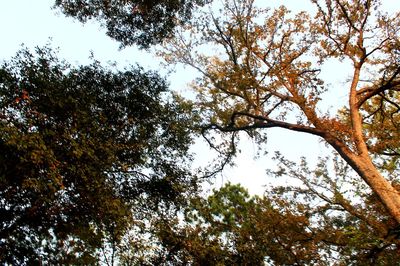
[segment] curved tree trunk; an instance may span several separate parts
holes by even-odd
[[[369,158],[358,157],[355,160],[356,167],[354,168],[358,173],[378,196],[388,211],[396,220],[400,225],[400,192],[396,190],[386,178],[384,178],[372,163]]]
[[[400,224],[400,192],[394,188],[390,182],[380,173],[372,162],[371,158],[368,154],[356,155],[345,146],[335,141],[332,141],[332,139],[326,138],[328,142],[341,156],[358,174],[369,186],[373,192],[377,194],[382,203],[395,220]]]

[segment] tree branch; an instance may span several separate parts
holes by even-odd
[[[399,74],[400,74],[400,67],[399,67],[389,81],[377,88],[369,87],[363,89],[358,91],[357,94],[360,96],[357,103],[357,107],[359,108],[369,99],[379,94],[388,90],[393,90],[400,91],[400,79],[398,80],[394,80],[395,77]],[[365,94],[362,97],[361,94]]]

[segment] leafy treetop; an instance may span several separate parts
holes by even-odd
[[[185,161],[190,160],[188,150],[191,140],[187,127],[191,123],[188,104],[179,104],[179,99],[168,101],[166,82],[156,74],[136,67],[120,71],[105,68],[95,61],[91,65],[75,67],[57,59],[56,54],[48,47],[37,49],[35,55],[24,49],[12,60],[3,64],[0,69],[0,189],[0,261],[12,264],[47,263],[51,264],[90,263],[96,260],[97,252],[106,238],[117,243],[125,231],[133,222],[135,212],[157,211],[170,206],[179,205],[187,191],[194,189],[194,178],[186,169]]]
[[[74,17],[83,22],[94,18],[100,21],[107,29],[107,34],[112,38],[116,40],[124,46],[135,44],[147,49],[150,45],[158,43],[165,38],[171,35],[175,26],[183,24],[190,19],[193,9],[204,4],[208,0],[110,0],[55,0],[55,6],[61,9],[66,15]]]

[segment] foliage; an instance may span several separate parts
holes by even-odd
[[[107,0],[103,1],[89,0],[55,0],[55,6],[61,9],[66,15],[74,17],[83,22],[94,18],[100,21],[107,29],[107,34],[114,39],[118,41],[124,46],[137,44],[144,48],[148,48],[150,45],[158,43],[165,38],[170,36],[177,25],[183,24],[190,19],[193,9],[204,4],[206,0],[149,0],[145,1],[141,0]]]
[[[208,12],[199,13],[190,27],[185,27],[177,37],[168,41],[160,53],[168,63],[182,63],[198,70],[203,75],[192,83],[198,97],[198,104],[203,116],[205,137],[217,130],[226,134],[224,146],[232,149],[238,132],[245,132],[258,138],[260,144],[264,143],[264,129],[277,128],[310,134],[319,137],[336,150],[339,154],[371,188],[390,213],[400,224],[400,194],[391,183],[390,171],[398,168],[399,97],[400,77],[399,29],[400,17],[398,13],[391,16],[380,11],[379,1],[359,0],[344,1],[312,0],[315,8],[314,14],[303,12],[293,14],[283,6],[274,10],[261,7],[253,0],[240,1],[234,0],[224,0],[222,8],[210,8]],[[326,64],[331,62],[350,67],[349,77],[345,77],[338,87],[326,84],[322,74]],[[338,114],[323,108],[333,102],[337,108],[344,107]],[[343,97],[326,99],[327,95],[347,95]],[[229,150],[230,157],[235,150]],[[214,147],[219,147],[211,141]]]
[[[268,189],[263,197],[255,196],[250,197],[246,190],[238,185],[227,184],[219,190],[215,190],[208,198],[197,197],[192,199],[184,215],[184,222],[170,222],[166,225],[160,226],[159,235],[166,250],[166,257],[176,265],[263,265],[267,264],[272,265],[394,265],[400,260],[398,252],[400,246],[399,233],[395,231],[396,222],[385,209],[378,199],[364,184],[360,184],[354,174],[344,162],[335,158],[331,164],[327,164],[328,158],[321,158],[321,162],[312,171],[304,160],[298,167],[292,162],[285,159],[278,153],[276,157],[278,168],[270,173],[278,178],[285,176],[290,179],[287,186],[279,186]]]
[[[193,198],[190,206],[185,213],[185,225],[175,224],[173,229],[168,231],[163,228],[159,231],[163,244],[168,247],[169,255],[183,265],[187,264],[196,265],[261,265],[265,262],[272,262],[278,265],[296,265],[310,263],[316,254],[307,229],[309,222],[305,216],[295,214],[285,206],[279,206],[280,202],[273,202],[267,198],[249,197],[247,191],[238,185],[228,185],[215,192],[206,199],[200,198]]]
[[[47,48],[37,50],[35,55],[26,50],[0,68],[0,230],[0,262],[9,264],[96,264],[102,255],[106,264],[113,265],[116,261],[128,265],[223,265],[272,263],[278,265],[324,264],[328,261],[338,261],[338,265],[392,265],[399,261],[400,194],[398,187],[399,157],[400,15],[390,16],[379,11],[379,1],[361,0],[312,0],[316,14],[301,13],[293,14],[284,7],[273,10],[257,6],[254,0],[223,0],[221,8],[211,8],[206,12],[192,13],[195,8],[211,1],[160,0],[148,1],[123,1],[55,0],[55,7],[83,22],[95,18],[107,28],[108,34],[123,46],[137,44],[144,48],[165,40],[165,47],[160,53],[168,63],[181,63],[192,66],[203,75],[192,83],[198,97],[196,104],[204,123],[204,134],[212,147],[218,150],[228,148],[228,156],[223,165],[234,156],[236,139],[240,132],[246,132],[261,144],[265,141],[263,130],[275,127],[315,135],[334,148],[340,157],[329,165],[324,157],[313,171],[304,160],[298,166],[277,154],[279,169],[270,172],[277,177],[291,176],[295,183],[271,189],[262,197],[250,197],[242,187],[229,184],[207,198],[191,197],[181,220],[174,207],[186,203],[187,196],[196,189],[197,180],[186,170],[191,158],[187,154],[191,138],[187,128],[198,119],[188,115],[193,106],[176,96],[169,96],[164,79],[139,67],[118,71],[105,68],[95,61],[89,66],[74,67],[58,60],[53,52]],[[337,88],[326,84],[321,74],[325,65],[332,61],[351,66],[350,81],[346,80]],[[337,114],[324,109],[326,92],[341,90],[348,97]],[[215,130],[226,135],[221,145],[215,144]]]
[[[195,178],[186,170],[190,157],[187,146],[192,142],[187,128],[191,122],[190,106],[177,98],[171,100],[164,80],[153,72],[146,72],[137,66],[121,71],[105,68],[95,61],[90,65],[75,67],[57,59],[55,54],[49,47],[38,48],[34,54],[24,49],[16,57],[2,65],[0,71],[0,244],[0,262],[12,264],[90,264],[98,261],[99,251],[105,241],[115,246],[128,228],[136,224],[135,217],[150,210],[154,213],[181,203],[187,192],[195,189]]]
[[[400,151],[400,106],[398,102],[400,96],[398,91],[391,91],[389,92],[382,92],[369,102],[362,107],[366,113],[366,118],[365,127],[367,131],[366,135],[368,140],[368,144],[372,153],[375,154],[378,159],[383,158],[377,161],[380,165],[390,173],[392,173],[399,169]]]
[[[340,159],[337,154],[331,161],[329,157],[321,158],[315,168],[311,170],[304,157],[299,165],[286,159],[281,154],[277,153],[274,159],[278,162],[278,169],[269,173],[278,178],[288,175],[291,179],[288,183],[293,185],[275,187],[269,191],[269,196],[284,200],[289,208],[296,208],[292,211],[306,215],[312,222],[309,228],[315,241],[319,243],[320,253],[329,255],[331,261],[337,261],[344,265],[390,265],[399,260],[398,250],[400,246],[398,229],[396,221],[385,208],[378,198],[365,183],[360,182],[356,174],[347,163]]]

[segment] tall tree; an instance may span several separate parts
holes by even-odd
[[[383,161],[391,157],[395,168],[398,167],[399,100],[400,80],[400,13],[390,16],[380,11],[379,1],[361,0],[312,1],[316,10],[314,18],[306,12],[291,14],[284,6],[272,11],[257,7],[254,0],[226,0],[220,14],[215,14],[216,9],[200,15],[189,29],[168,42],[161,53],[169,63],[181,63],[192,66],[202,73],[202,77],[195,81],[194,87],[198,94],[200,106],[207,121],[206,129],[229,133],[245,131],[254,136],[262,136],[263,129],[278,128],[315,135],[333,147],[370,187],[391,215],[400,223],[400,193],[392,184],[388,174],[376,167]],[[351,67],[350,81],[345,80],[337,87],[326,85],[320,74],[325,63],[332,62]],[[347,100],[340,104],[345,107],[337,114],[332,114],[322,109],[324,92],[340,90],[340,95],[346,94]],[[333,99],[338,105],[342,98]],[[215,49],[203,49],[206,45]]]
[[[201,6],[210,0],[112,0],[103,0],[99,1],[93,0],[55,0],[55,6],[60,8],[66,15],[74,17],[83,22],[93,18],[99,20],[107,29],[107,34],[114,39],[120,42],[123,46],[137,44],[147,49],[150,45],[158,43],[166,37],[170,36],[176,26],[184,24],[190,19],[192,12],[196,7]]]
[[[188,115],[189,105],[179,104],[179,100],[168,96],[166,82],[157,74],[135,67],[121,71],[105,68],[95,61],[91,65],[75,67],[57,59],[56,54],[48,47],[37,49],[36,54],[24,49],[12,60],[3,64],[0,70],[0,262],[8,264],[54,264],[95,263],[98,259],[98,251],[106,239],[112,246],[117,243],[139,214],[134,212],[156,212],[183,201],[186,192],[194,189],[194,177],[185,169],[189,160],[188,149],[191,139],[186,125],[191,122]]]

